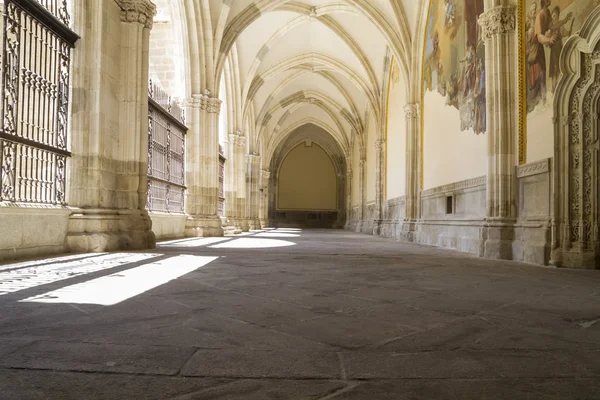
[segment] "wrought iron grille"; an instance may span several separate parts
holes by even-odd
[[[148,209],[152,211],[184,213],[185,185],[185,136],[187,131],[183,109],[161,88],[150,81],[149,86],[149,113],[148,136],[149,143],[148,152]]]
[[[68,28],[69,17],[65,0],[5,0],[3,14],[1,83],[0,160],[0,201],[59,204],[65,204],[65,183],[67,159],[70,155],[67,144],[70,70],[71,53],[78,36]]]

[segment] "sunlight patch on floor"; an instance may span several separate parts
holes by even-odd
[[[184,248],[195,247],[200,247],[231,240],[231,237],[213,237],[211,238],[196,238],[188,240],[182,241],[165,242],[157,244],[157,248],[167,248],[171,247],[175,248],[179,248],[186,247]]]
[[[273,239],[268,239],[253,237],[249,237],[247,238],[242,238],[233,240],[229,242],[219,244],[209,247],[216,249],[246,249],[269,248],[284,247],[297,245],[295,243],[283,240]]]
[[[187,274],[210,263],[218,258],[187,255],[181,255],[134,268],[63,288],[23,300],[21,302],[56,303],[93,304],[108,306],[114,305],[141,294]]]
[[[0,273],[0,295],[11,293],[72,278],[83,275],[113,268],[127,264],[143,261],[160,256],[159,254],[115,253],[97,257],[91,257],[80,260],[50,264],[45,264],[46,260],[37,261],[40,265],[34,265],[24,268]]]

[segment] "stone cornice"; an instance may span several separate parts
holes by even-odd
[[[546,159],[531,163],[516,167],[517,169],[516,174],[518,178],[522,178],[535,175],[546,173],[550,172],[550,167],[551,159]]]
[[[482,35],[483,39],[489,39],[494,36],[514,33],[516,28],[516,7],[497,6],[483,13],[480,17],[478,22],[481,27]]]
[[[486,185],[487,176],[482,176],[475,178],[461,181],[442,186],[437,187],[426,190],[421,192],[421,198],[425,197],[447,193],[456,191],[460,190],[464,190],[478,187]]]
[[[146,28],[151,29],[153,24],[153,19],[156,14],[156,7],[151,0],[114,0],[121,9],[121,21],[131,23],[136,22],[144,25]]]

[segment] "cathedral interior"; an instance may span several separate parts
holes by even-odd
[[[0,91],[0,400],[72,399],[243,400],[290,399],[600,399],[600,147],[600,0],[0,0]]]

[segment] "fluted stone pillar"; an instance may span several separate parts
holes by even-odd
[[[246,137],[239,134],[231,134],[229,137],[229,155],[230,153],[229,175],[231,182],[230,186],[231,190],[228,194],[228,200],[227,217],[231,225],[235,226],[236,232],[247,232],[249,228],[246,216],[246,162],[245,157],[246,141]]]
[[[345,193],[346,209],[346,216],[345,229],[350,229],[352,222],[352,186],[353,172],[351,168],[349,167],[346,173],[346,183],[345,187],[346,189]],[[350,161],[348,165],[351,165]]]
[[[223,231],[221,221],[217,214],[219,197],[219,185],[218,181],[219,167],[218,118],[220,110],[221,100],[205,95],[195,95],[183,102],[188,118],[188,126],[189,130],[186,139],[186,182],[187,188],[186,211],[189,216],[186,222],[185,233],[186,237],[198,237],[223,236]]]
[[[269,212],[268,208],[269,200],[269,191],[271,171],[263,169],[261,177],[261,183],[260,208],[260,212],[259,216],[260,220],[261,228],[269,227]]]
[[[149,0],[99,0],[94,2],[74,0],[74,27],[82,36],[73,57],[72,144],[72,157],[70,161],[69,202],[72,208],[67,237],[67,249],[72,252],[154,248],[156,239],[151,229],[151,221],[146,210],[147,194],[148,134],[148,93],[149,37],[156,6]],[[99,32],[105,31],[107,26],[115,39],[107,41]]]
[[[405,193],[406,204],[405,217],[401,231],[397,236],[403,240],[414,241],[417,222],[420,216],[419,200],[421,187],[420,176],[421,178],[421,168],[420,159],[421,155],[420,142],[420,122],[419,118],[420,110],[420,105],[416,103],[411,103],[404,106],[406,130],[406,177],[405,182],[406,186]]]
[[[488,258],[501,259],[512,259],[512,243],[514,239],[514,225],[516,218],[516,175],[517,151],[516,142],[518,126],[518,110],[517,103],[518,89],[517,81],[518,61],[515,30],[516,23],[516,6],[496,5],[486,10],[480,17],[479,22],[485,43],[486,54],[485,59],[487,103],[488,165],[487,184],[487,200],[486,223],[483,234],[484,244],[484,256]]]
[[[364,224],[365,213],[366,203],[366,192],[365,188],[366,176],[366,158],[362,158],[359,162],[359,194],[360,192],[359,201],[359,209],[358,222],[356,232],[362,232],[362,228]]]
[[[248,170],[247,183],[248,187],[247,211],[249,229],[260,229],[261,226],[259,218],[259,203],[260,185],[261,163],[261,156],[253,154],[249,154],[247,157],[248,163]]]
[[[386,157],[385,159],[386,151],[386,141],[383,139],[379,139],[375,142],[376,152],[376,208],[374,225],[373,230],[373,235],[381,235],[381,227],[383,216],[383,208],[386,172]]]

